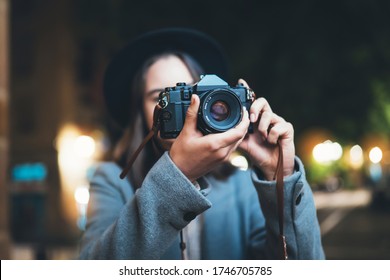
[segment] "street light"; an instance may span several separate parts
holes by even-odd
[[[375,147],[371,149],[369,153],[369,158],[371,162],[375,164],[379,163],[382,159],[383,155],[382,151],[379,147]]]
[[[99,151],[98,142],[92,137],[84,134],[78,126],[69,124],[62,128],[56,140],[56,147],[58,151],[58,161],[61,184],[63,194],[61,198],[64,202],[65,207],[64,211],[67,218],[73,221],[77,220],[78,228],[84,228],[85,219],[84,219],[88,196],[89,195],[88,190],[85,186],[88,185],[88,171],[94,163]],[[75,205],[69,203],[72,196],[73,196],[77,203],[77,208],[70,207],[69,205]],[[83,189],[79,186],[84,186]]]
[[[315,160],[319,163],[327,165],[331,163],[340,159],[343,153],[342,147],[339,143],[330,141],[331,140],[327,140],[324,142],[316,145],[313,149],[313,156]]]
[[[79,135],[74,141],[73,148],[75,152],[75,155],[79,156],[83,158],[88,158],[92,157],[95,151],[95,147],[96,147],[95,141],[92,137],[85,135]]]
[[[353,145],[355,146],[351,147],[349,154],[349,158],[351,166],[356,169],[361,167],[362,166],[364,161],[364,157],[362,148],[358,145]]]

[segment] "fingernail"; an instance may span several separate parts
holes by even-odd
[[[255,122],[256,118],[255,114],[253,113],[250,114],[250,119],[252,123]]]

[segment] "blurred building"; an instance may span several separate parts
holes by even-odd
[[[94,107],[90,88],[91,80],[86,80],[85,75],[78,70],[81,42],[77,40],[72,15],[72,1],[35,1],[16,0],[11,3],[5,0],[0,0],[0,158],[1,202],[0,221],[0,257],[5,258],[18,258],[27,254],[19,254],[8,250],[6,244],[29,250],[27,258],[62,258],[53,254],[58,247],[76,248],[81,232],[77,224],[79,210],[75,197],[75,186],[67,186],[63,181],[65,175],[59,165],[59,143],[66,127],[74,127],[79,135],[92,133],[96,127],[96,120],[101,112]],[[77,168],[77,160],[73,166]]]
[[[7,187],[7,177],[8,147],[9,143],[8,138],[8,102],[9,98],[8,85],[8,41],[8,0],[0,0],[0,259],[5,259],[9,258],[9,246],[10,242],[8,222],[8,203],[7,194],[8,196]]]

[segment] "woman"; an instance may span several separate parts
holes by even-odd
[[[286,238],[289,259],[320,259],[324,257],[311,189],[306,181],[302,163],[295,155],[292,125],[274,113],[265,98],[255,99],[249,111],[243,110],[243,119],[237,126],[222,133],[204,135],[197,129],[197,118],[200,101],[197,95],[193,94],[185,118],[183,129],[176,139],[163,139],[158,135],[145,148],[125,180],[120,180],[119,175],[127,159],[153,125],[153,111],[161,91],[166,87],[174,86],[177,82],[196,83],[200,74],[216,74],[224,78],[226,74],[226,60],[218,44],[205,34],[189,29],[163,29],[143,35],[131,43],[118,54],[108,66],[105,77],[104,92],[108,110],[116,121],[126,129],[115,151],[116,161],[102,164],[95,173],[91,183],[91,197],[88,212],[88,225],[82,241],[80,258],[111,259],[179,259],[181,255],[179,234],[183,231],[187,248],[184,255],[191,259],[250,259],[257,258],[280,259],[278,222],[275,183],[273,179],[278,161],[278,142],[283,152],[284,198],[284,231]],[[232,169],[227,162],[230,154],[238,149],[246,153],[254,167],[246,172]],[[253,133],[247,134],[249,123],[253,124]],[[248,87],[244,80],[238,81]]]

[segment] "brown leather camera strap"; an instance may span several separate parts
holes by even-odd
[[[140,153],[147,143],[153,136],[157,134],[160,127],[159,115],[160,115],[162,107],[158,104],[154,107],[153,124],[152,128],[148,134],[143,140],[137,149],[128,161],[125,167],[122,171],[119,178],[123,179],[125,178],[127,174],[130,170],[134,162]]]
[[[279,152],[277,166],[274,177],[274,180],[276,180],[276,184],[277,202],[278,210],[279,232],[279,240],[281,252],[281,258],[284,260],[288,260],[286,239],[284,235],[284,188],[283,177],[284,179],[283,172],[283,153],[282,148],[280,142],[278,142],[278,148]]]
[[[278,141],[279,152],[277,166],[274,177],[274,180],[276,180],[276,188],[278,209],[279,231],[279,239],[281,251],[281,258],[285,260],[287,259],[287,249],[286,240],[284,234],[284,194],[283,171],[283,154],[281,145]],[[125,167],[120,174],[120,178],[124,179],[131,168],[134,162],[144,147],[147,143],[153,136],[157,134],[160,127],[160,123],[159,118],[162,108],[158,103],[154,109],[153,124],[152,128],[146,137],[145,137],[140,145],[128,161]],[[182,231],[180,237],[180,244],[182,259],[185,259],[185,256],[184,252],[186,248],[186,245],[183,240]]]

